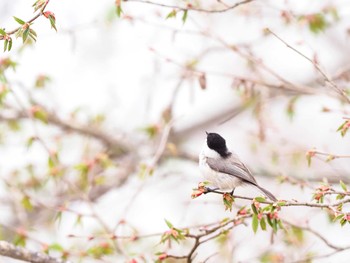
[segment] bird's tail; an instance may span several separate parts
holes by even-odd
[[[264,195],[270,199],[271,200],[275,202],[276,200],[277,202],[277,199],[272,193],[267,190],[263,188],[258,185],[255,185],[260,191],[264,193]]]

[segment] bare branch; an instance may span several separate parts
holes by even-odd
[[[160,3],[150,1],[146,0],[127,0],[127,2],[136,2],[146,4],[153,5],[165,8],[169,8],[177,10],[186,11],[193,11],[207,13],[223,13],[234,9],[242,5],[247,4],[254,1],[255,0],[246,0],[239,2],[238,2],[231,6],[229,6],[223,9],[214,10],[208,9],[199,8],[195,7],[190,4],[189,4],[185,7],[183,7],[175,5],[171,5]]]
[[[266,31],[271,34],[283,43],[289,48],[307,60],[312,64],[315,68],[323,77],[325,82],[327,83],[340,95],[349,103],[350,103],[350,99],[349,98],[346,94],[344,90],[340,89],[327,75],[320,67],[317,63],[289,44],[275,33],[268,28],[267,27]]]

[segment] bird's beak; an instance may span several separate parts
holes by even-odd
[[[206,135],[208,135],[210,134],[206,131],[205,130]]]

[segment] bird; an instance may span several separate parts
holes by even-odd
[[[240,160],[235,153],[227,148],[225,139],[217,133],[210,133],[206,132],[207,137],[199,156],[199,168],[205,180],[209,181],[211,185],[215,187],[215,189],[207,188],[208,192],[215,190],[232,190],[231,193],[232,196],[237,186],[246,185],[254,186],[258,189],[268,198],[273,201],[277,201],[276,197],[270,192],[259,185],[248,168]]]

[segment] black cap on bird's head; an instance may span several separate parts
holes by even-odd
[[[215,151],[221,155],[223,157],[227,157],[231,154],[228,150],[227,148],[225,139],[223,137],[216,133],[210,133],[206,132],[207,136],[207,144],[209,148]]]

